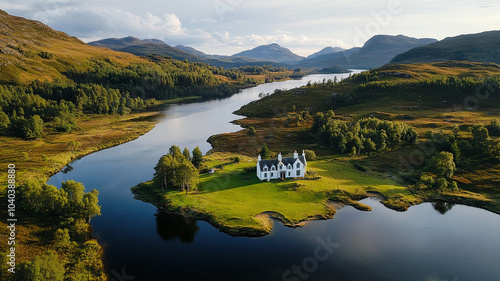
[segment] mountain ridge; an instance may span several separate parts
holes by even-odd
[[[339,52],[346,51],[346,49],[339,47],[334,47],[328,46],[330,47],[326,47],[321,50],[310,55],[305,58],[309,59],[317,57],[321,55],[330,54]]]
[[[271,44],[258,46],[250,50],[243,51],[235,54],[230,57],[247,57],[256,59],[272,61],[281,63],[285,63],[296,62],[305,58],[294,53],[287,48],[285,48],[276,43]]]
[[[371,38],[360,48],[356,48],[334,53],[321,55],[311,58],[307,58],[297,64],[303,67],[322,67],[339,66],[347,68],[368,69],[379,67],[390,62],[395,56],[410,49],[437,41],[436,39],[426,38],[419,39],[401,35],[394,36],[390,35],[376,35]]]
[[[500,30],[495,30],[472,34],[464,34],[452,37],[448,37],[440,41],[430,44],[412,49],[400,54],[392,59],[390,63],[412,63],[439,62],[453,60],[462,60],[480,62],[487,62],[500,63],[500,51],[497,49],[500,44]]]

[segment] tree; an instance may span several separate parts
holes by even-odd
[[[75,213],[79,212],[83,206],[83,200],[85,192],[84,191],[85,189],[82,183],[79,183],[72,180],[62,182],[62,186],[61,188],[67,193],[68,205],[68,211]]]
[[[185,158],[189,161],[191,160],[191,157],[189,149],[187,147],[183,150],[183,154]]]
[[[413,145],[417,143],[417,140],[419,135],[415,128],[409,128],[406,133],[406,142],[411,145]]]
[[[154,180],[158,184],[163,188],[168,188],[169,184],[173,184],[173,178],[175,174],[174,168],[175,164],[174,161],[175,161],[174,157],[170,154],[168,154],[161,157],[155,168]]]
[[[370,139],[372,138],[366,138],[364,141],[363,146],[366,151],[367,152],[369,153],[377,151],[376,150],[376,144]]]
[[[179,164],[176,168],[175,179],[175,185],[181,188],[181,190],[186,191],[186,195],[190,191],[195,189],[198,183],[199,179],[199,174],[196,168],[191,162],[186,159],[182,159]]]
[[[19,265],[19,268],[16,273],[12,275],[12,280],[16,281],[37,280],[42,280],[63,281],[65,272],[64,262],[60,261],[58,255],[53,251],[51,250],[40,256],[37,256],[31,261],[24,262]]]
[[[456,166],[454,162],[454,158],[452,153],[444,151],[443,151],[433,158],[432,165],[434,170],[438,175],[443,176],[447,178],[451,178],[456,168]]]
[[[199,169],[203,160],[203,158],[202,160],[203,155],[201,151],[198,146],[195,149],[194,147],[193,153],[192,160],[191,160],[194,166],[198,169]]]
[[[9,126],[10,124],[10,120],[8,116],[2,111],[0,109],[0,133],[4,133]]]
[[[437,189],[441,191],[443,191],[447,190],[448,186],[448,183],[446,179],[444,178],[438,178],[435,180],[434,187]]]
[[[198,183],[199,175],[197,168],[182,154],[177,154],[174,147],[173,151],[175,155],[168,154],[161,157],[155,169],[154,181],[163,188],[170,186],[179,188],[187,193],[195,188]],[[197,157],[195,152],[200,149],[194,150],[193,156],[193,160]]]
[[[20,130],[20,136],[21,136],[28,139],[32,138],[36,138],[40,136],[41,135],[43,131],[44,123],[42,119],[37,115],[35,115],[27,119],[22,118],[17,120],[18,125]]]
[[[249,136],[254,136],[256,135],[256,131],[254,127],[252,126],[251,126],[248,131],[247,134]]]
[[[482,125],[476,125],[471,128],[472,135],[472,146],[478,150],[478,152],[483,152],[488,151],[488,150],[490,146],[490,138],[488,130]]]
[[[69,245],[71,241],[70,239],[69,230],[65,228],[63,229],[57,229],[54,235],[54,240],[55,244],[59,247],[64,247]]]
[[[313,161],[317,159],[315,152],[311,150],[305,150],[304,153],[305,151],[306,160],[311,161]]]
[[[97,215],[100,215],[101,208],[98,204],[98,196],[99,192],[96,190],[91,190],[93,191],[84,194],[83,198],[83,202],[82,217],[83,217],[87,218],[89,223],[90,223],[91,218]]]
[[[169,154],[173,156],[180,155],[182,154],[180,148],[178,146],[174,145],[172,145],[169,149]]]
[[[495,119],[491,120],[489,125],[485,127],[487,128],[490,135],[493,136],[500,136],[500,122],[498,119]],[[1,120],[0,123],[1,125]]]
[[[266,159],[270,158],[270,152],[266,144],[264,144],[261,149],[259,153],[262,159]]]

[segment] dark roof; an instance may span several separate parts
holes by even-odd
[[[268,160],[262,160],[259,162],[260,168],[262,171],[264,167],[265,166],[272,167],[273,165],[277,167],[280,162],[279,163],[278,159],[270,159]],[[284,157],[281,162],[286,166],[288,166],[288,164],[293,165],[293,164],[296,160],[296,158],[292,157]],[[304,156],[299,156],[298,158],[301,163],[305,165],[305,161]]]

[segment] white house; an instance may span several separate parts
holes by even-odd
[[[280,152],[278,155],[278,159],[262,160],[260,155],[258,156],[257,169],[257,177],[261,180],[281,179],[288,178],[304,177],[306,169],[307,164],[304,150],[300,157],[295,150],[293,157],[287,157],[283,158]]]

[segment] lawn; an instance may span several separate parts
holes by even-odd
[[[346,196],[366,196],[366,191],[376,191],[388,197],[398,193],[412,196],[406,188],[389,179],[384,179],[366,175],[341,161],[337,162],[331,159],[309,162],[308,168],[317,171],[321,178],[317,180],[294,180],[263,182],[258,179],[254,171],[246,172],[243,168],[255,166],[255,159],[239,155],[240,163],[234,163],[232,154],[215,153],[206,157],[206,163],[210,167],[215,167],[217,171],[213,174],[203,174],[200,178],[200,184],[198,190],[187,195],[183,192],[171,191],[164,193],[171,209],[197,214],[207,219],[215,225],[227,232],[238,235],[247,235],[249,230],[258,232],[262,234],[269,233],[272,227],[267,215],[277,218],[287,225],[292,226],[311,219],[320,219],[331,218],[335,211],[327,203],[329,199],[339,199],[344,200]],[[235,234],[232,230],[238,230]]]

